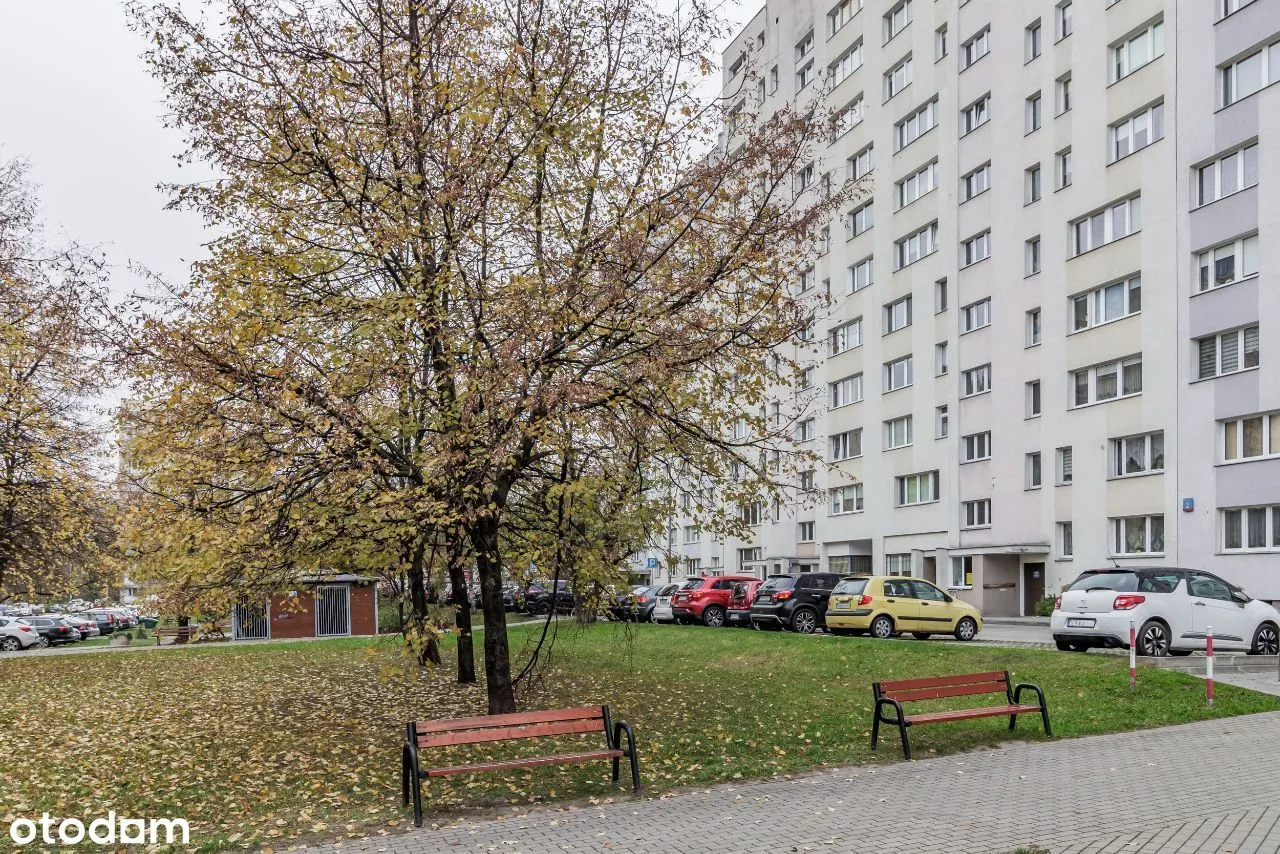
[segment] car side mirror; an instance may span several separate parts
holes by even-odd
[[[1237,590],[1232,593],[1233,600],[1239,604],[1247,604],[1252,598],[1242,591]]]
[[[944,593],[944,602],[950,603],[954,602],[954,598],[949,594]]]

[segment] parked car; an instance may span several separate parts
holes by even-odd
[[[738,625],[749,626],[751,604],[759,587],[764,583],[757,579],[737,582],[733,585],[726,613],[726,623],[731,626]]]
[[[113,613],[106,609],[92,609],[87,611],[77,613],[76,616],[95,621],[101,635],[109,635],[118,630],[124,630],[124,626]]]
[[[831,593],[841,578],[837,573],[812,572],[769,576],[757,591],[750,608],[750,620],[753,628],[784,628],[803,634],[810,634],[825,626],[826,603]]]
[[[826,615],[826,625],[833,634],[843,635],[864,633],[882,639],[909,632],[916,638],[925,639],[934,634],[953,634],[958,640],[969,641],[982,629],[983,619],[978,609],[923,580],[902,576],[859,576],[842,579],[830,595]]]
[[[754,580],[754,576],[734,575],[717,577],[705,576],[687,580],[672,599],[672,613],[677,622],[687,623],[700,622],[709,627],[720,627],[724,625],[727,614],[727,607],[734,583],[741,581]]]
[[[86,640],[92,637],[100,636],[101,633],[95,620],[90,619],[73,615],[57,614],[79,632],[80,640]]]
[[[505,612],[517,612],[522,610],[523,602],[523,593],[521,585],[511,582],[503,583],[503,603]]]
[[[554,608],[557,613],[571,613],[574,605],[574,595],[567,580],[557,580],[554,595],[551,589],[551,581],[533,581],[524,589],[524,609],[526,613],[542,615],[550,614]]]
[[[675,621],[671,603],[675,593],[679,591],[681,585],[670,583],[661,587],[658,594],[655,606],[650,618],[651,622],[658,623]]]
[[[15,617],[0,617],[0,651],[9,652],[27,649],[40,643],[41,637],[34,627]]]
[[[613,603],[609,607],[610,616],[614,619],[622,621],[650,622],[658,601],[658,595],[665,585],[636,585],[627,593],[614,597]]]
[[[1212,627],[1215,649],[1244,650],[1251,654],[1276,654],[1280,649],[1280,612],[1267,603],[1257,600],[1210,572],[1192,569],[1157,567],[1126,567],[1085,571],[1055,602],[1050,629],[1059,650],[1085,651],[1093,647],[1129,647],[1129,622],[1135,624],[1137,653],[1146,656],[1183,655],[1205,649],[1208,630]]]
[[[38,645],[45,647],[61,644],[78,642],[80,638],[79,631],[62,618],[45,615],[35,615],[21,618],[23,622],[35,629],[41,639]]]

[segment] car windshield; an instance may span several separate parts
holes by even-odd
[[[863,593],[868,582],[868,578],[855,578],[853,579],[844,579],[837,584],[833,591],[833,595],[859,595]]]
[[[792,589],[795,586],[796,578],[792,576],[772,576],[766,580],[758,591],[763,593],[767,591]]]
[[[1135,572],[1129,571],[1104,571],[1086,572],[1070,586],[1069,591],[1111,590],[1118,592],[1133,592],[1138,589],[1139,577]]]

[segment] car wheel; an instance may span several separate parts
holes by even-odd
[[[957,624],[954,635],[957,640],[964,641],[971,641],[977,633],[977,628],[976,621],[969,617],[963,617]]]
[[[893,636],[894,630],[894,626],[892,618],[887,615],[880,615],[873,620],[870,626],[870,632],[873,637],[880,639],[887,639]]]
[[[20,643],[16,637],[5,637],[0,642],[0,650],[8,652],[16,651],[20,649]]]
[[[817,620],[816,613],[812,610],[808,608],[800,608],[794,613],[791,624],[791,628],[794,632],[802,634],[811,634],[815,632],[817,628]]]
[[[717,606],[709,606],[704,611],[702,617],[702,621],[705,626],[714,628],[718,628],[724,626],[725,617],[725,613],[724,609]]]
[[[42,635],[37,643],[38,648],[42,649],[49,648],[51,644],[49,639]]]
[[[1277,632],[1276,626],[1270,623],[1262,623],[1255,632],[1252,645],[1248,654],[1259,655],[1275,655],[1280,652],[1280,636]]]
[[[550,603],[542,602],[535,605],[534,610],[535,615],[542,616],[550,615],[551,608]]]
[[[1138,654],[1150,657],[1164,657],[1170,653],[1170,636],[1168,627],[1164,623],[1153,619],[1144,623],[1139,631],[1137,640]]]
[[[923,640],[928,640],[932,636],[931,633],[925,632],[913,632],[912,634],[916,639]]]

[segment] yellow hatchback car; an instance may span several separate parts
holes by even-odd
[[[982,615],[977,609],[921,579],[899,576],[859,576],[845,578],[838,583],[829,598],[825,619],[827,630],[836,635],[867,634],[882,639],[909,632],[917,638],[925,639],[934,634],[953,634],[958,640],[969,641],[982,629]]]

